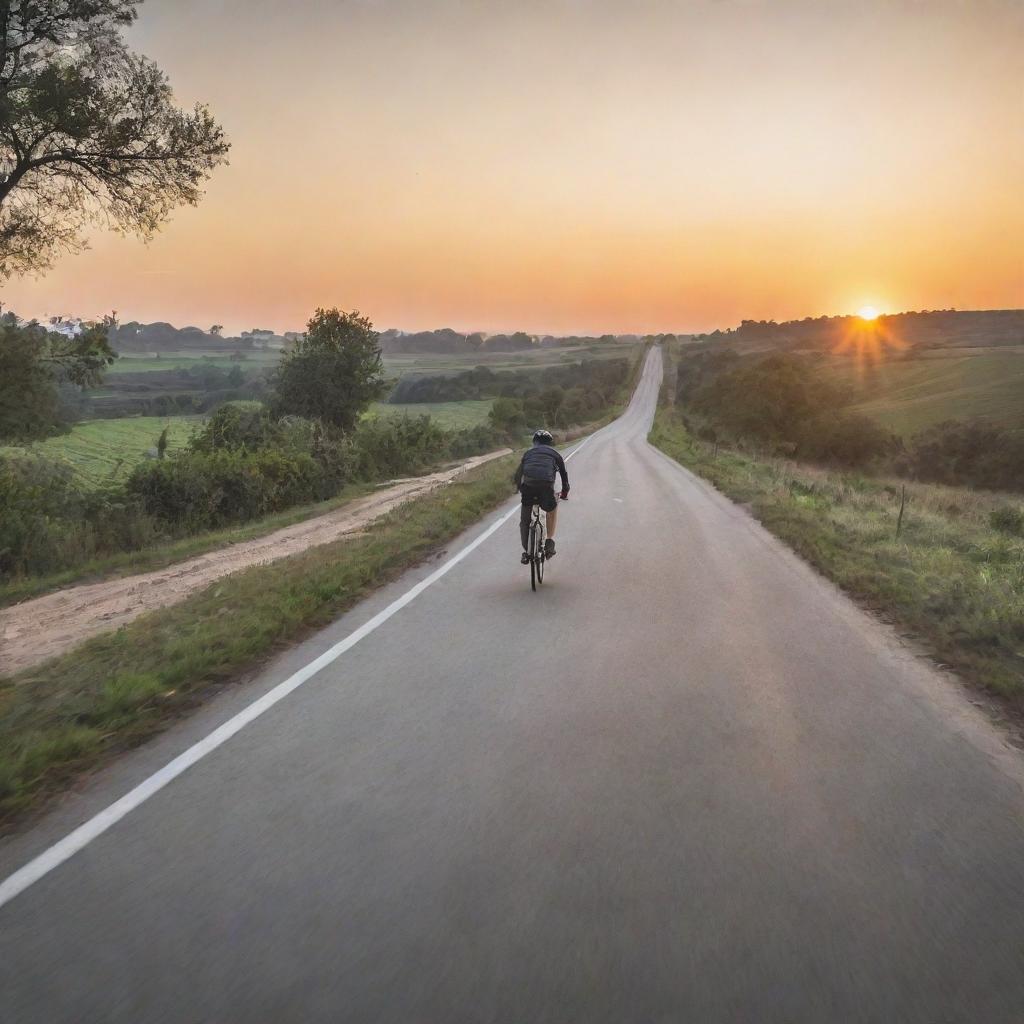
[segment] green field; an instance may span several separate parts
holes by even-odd
[[[631,358],[635,351],[635,346],[621,343],[611,343],[561,348],[543,348],[527,352],[480,352],[464,354],[386,354],[383,360],[385,372],[390,376],[397,377],[407,374],[424,375],[454,373],[485,366],[492,370],[519,370],[577,362],[584,358],[610,359],[615,358]]]
[[[125,478],[155,444],[164,426],[169,426],[169,449],[182,448],[202,420],[202,416],[153,417],[131,416],[85,421],[75,425],[70,434],[36,443],[30,449],[71,464],[89,486]],[[567,348],[548,348],[526,353],[511,352],[388,356],[384,361],[388,375],[454,373],[485,365],[496,370],[551,366],[577,361],[581,358],[613,358],[634,355],[634,346],[605,344]],[[457,402],[402,404],[374,403],[370,416],[430,415],[446,430],[461,430],[485,424],[493,402],[489,400]],[[274,364],[279,357],[279,352],[250,352],[245,360],[235,361],[228,356],[205,356],[193,353],[168,353],[159,358],[131,355],[120,357],[113,372],[138,374],[141,378],[148,372],[204,365],[240,366],[245,370]]]
[[[512,370],[577,361],[581,358],[613,358],[631,354],[632,346],[617,343],[561,348],[545,348],[527,352],[424,353],[386,354],[383,358],[385,373],[390,377],[398,377],[406,373],[426,374],[459,372],[483,365],[495,370]],[[165,352],[158,358],[154,355],[122,354],[111,369],[115,373],[143,373],[162,370],[185,369],[202,365],[212,365],[228,369],[235,365],[247,370],[272,366],[280,360],[281,352],[277,350],[244,352],[245,359],[233,360],[230,353],[205,354],[194,352]]]
[[[984,418],[1016,430],[1024,430],[1024,346],[967,353],[962,350],[936,350],[906,359],[898,358],[871,364],[845,358],[830,361],[824,365],[836,379],[850,385],[857,396],[856,410],[870,416],[898,434],[906,436],[948,419]]]
[[[168,450],[183,447],[203,417],[197,416],[177,417],[138,417],[84,421],[75,425],[70,433],[33,444],[27,449],[71,464],[84,482],[93,486],[113,480],[122,479],[144,458],[147,451],[155,445],[162,430],[168,426]]]
[[[368,415],[373,416],[399,416],[405,414],[411,416],[430,415],[446,430],[459,430],[473,427],[486,423],[492,404],[492,400],[478,400],[458,402],[402,404],[374,403]]]
[[[134,417],[85,421],[75,425],[70,433],[33,444],[28,449],[73,465],[83,482],[92,486],[126,477],[154,446],[162,430],[168,425],[169,451],[183,447],[203,420],[203,416]],[[477,401],[399,405],[374,403],[369,416],[430,415],[446,429],[459,430],[486,423],[492,403],[488,400]]]
[[[205,355],[193,353],[166,353],[159,357],[122,354],[110,369],[112,373],[123,374],[127,373],[138,374],[164,370],[187,369],[197,366],[216,366],[227,369],[239,364],[243,371],[276,365],[280,357],[280,352],[247,352],[244,359],[238,360],[232,359],[230,355]]]

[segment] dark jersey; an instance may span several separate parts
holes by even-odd
[[[561,478],[563,492],[569,490],[569,482],[563,458],[557,450],[550,446],[536,444],[524,452],[514,478],[517,488],[525,482],[540,482],[553,484],[557,473]]]

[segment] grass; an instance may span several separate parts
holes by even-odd
[[[364,536],[314,548],[299,555],[224,578],[185,602],[143,617],[116,632],[97,637],[67,655],[0,682],[0,821],[8,823],[41,803],[72,778],[163,729],[172,718],[197,705],[210,690],[258,664],[283,645],[331,621],[372,590],[430,554],[510,496],[511,456],[483,466],[436,492],[412,502],[378,521]]]
[[[853,387],[858,399],[856,410],[872,417],[897,434],[906,436],[948,419],[984,418],[1014,429],[1024,429],[1024,346],[967,353],[962,350],[930,350],[908,359],[898,358],[871,364],[844,357],[822,362],[825,372]]]
[[[200,416],[134,417],[85,421],[74,425],[70,433],[28,445],[29,450],[71,465],[85,484],[92,486],[125,478],[155,445],[163,429],[168,427],[168,450],[172,451],[185,445],[201,420]]]
[[[907,483],[907,506],[901,535],[895,536],[902,481],[827,470],[733,450],[717,449],[690,436],[669,408],[660,409],[650,439],[659,449],[705,478],[729,498],[745,504],[766,527],[847,592],[921,638],[938,659],[956,669],[963,678],[1002,699],[1018,716],[1024,711],[1024,537],[1013,531],[1015,515],[1001,510],[1023,508],[1019,497],[952,487]]]
[[[369,416],[395,416],[408,415],[412,417],[428,415],[444,429],[454,431],[486,424],[493,404],[493,399],[430,403],[412,403],[406,404],[374,403],[369,412]]]

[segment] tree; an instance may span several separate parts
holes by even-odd
[[[64,427],[60,420],[58,387],[62,383],[70,383],[80,388],[97,386],[103,371],[116,357],[107,342],[107,325],[96,325],[70,336],[49,332],[36,323],[23,326],[5,316],[0,323],[0,440],[27,441],[59,433]]]
[[[225,158],[230,144],[207,108],[199,104],[187,112],[175,107],[167,78],[151,60],[128,51],[120,32],[134,21],[139,0],[0,0],[0,241],[0,278],[48,268],[58,252],[82,249],[84,227],[97,222],[149,238],[176,206],[197,204],[203,183]]]
[[[509,435],[525,430],[526,423],[522,400],[509,397],[499,397],[494,402],[489,414],[490,424],[497,433]]]
[[[317,420],[345,431],[351,430],[372,401],[382,396],[386,390],[377,333],[373,329],[371,322],[356,311],[349,313],[336,309],[318,309],[308,323],[306,334],[297,339],[284,354],[274,378],[274,410],[279,415],[295,415]]]
[[[168,438],[169,426],[165,426],[161,432],[157,440],[156,447],[158,458],[162,459],[165,458],[168,445]]]
[[[217,324],[213,324],[209,329],[210,334],[216,337],[220,337],[221,333],[223,329],[223,325]]]

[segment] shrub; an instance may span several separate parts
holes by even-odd
[[[814,461],[830,463],[846,467],[861,466],[893,449],[894,440],[878,423],[863,415],[851,413],[841,413],[837,415],[817,417],[807,425],[796,449],[798,456]]]
[[[38,455],[27,453],[10,454],[0,453],[0,576],[7,577],[54,572],[85,561],[99,554],[121,550],[134,550],[163,537],[160,525],[144,514],[137,502],[130,498],[116,485],[95,491],[83,491],[76,483],[71,467]]]
[[[963,422],[954,420],[941,423],[914,436],[898,463],[899,470],[918,479],[939,483],[965,485],[997,490],[1024,490],[1024,435],[1013,434],[995,425],[980,421]]]
[[[269,412],[262,404],[254,402],[229,402],[219,407],[209,418],[202,429],[191,441],[190,449],[197,452],[242,449],[253,451],[264,448],[280,440],[282,431],[279,425],[271,417]]]
[[[993,510],[990,514],[990,525],[998,532],[1014,536],[1024,536],[1024,509],[1012,506],[1004,506]]]
[[[502,440],[490,425],[482,424],[477,426],[450,433],[449,438],[449,453],[452,458],[460,459],[494,450],[500,445]]]
[[[274,448],[251,453],[235,450],[185,452],[168,459],[141,465],[130,476],[126,484],[127,493],[137,498],[146,513],[173,526],[192,532],[250,520],[299,504],[321,500],[331,496],[334,491],[321,465],[308,453],[286,453]]]
[[[524,431],[526,423],[522,400],[509,397],[500,397],[494,401],[489,416],[490,424],[495,431],[504,435],[510,435]]]
[[[67,524],[81,516],[82,495],[74,484],[72,471],[69,467],[40,456],[23,453],[0,453],[0,573],[9,574],[29,572],[44,572],[60,564],[62,557],[60,549],[72,538],[64,536]]]
[[[397,417],[388,416],[361,422],[352,434],[353,456],[358,477],[365,480],[381,479],[414,473],[446,457],[449,452],[449,435],[428,416],[412,417],[407,416]]]

